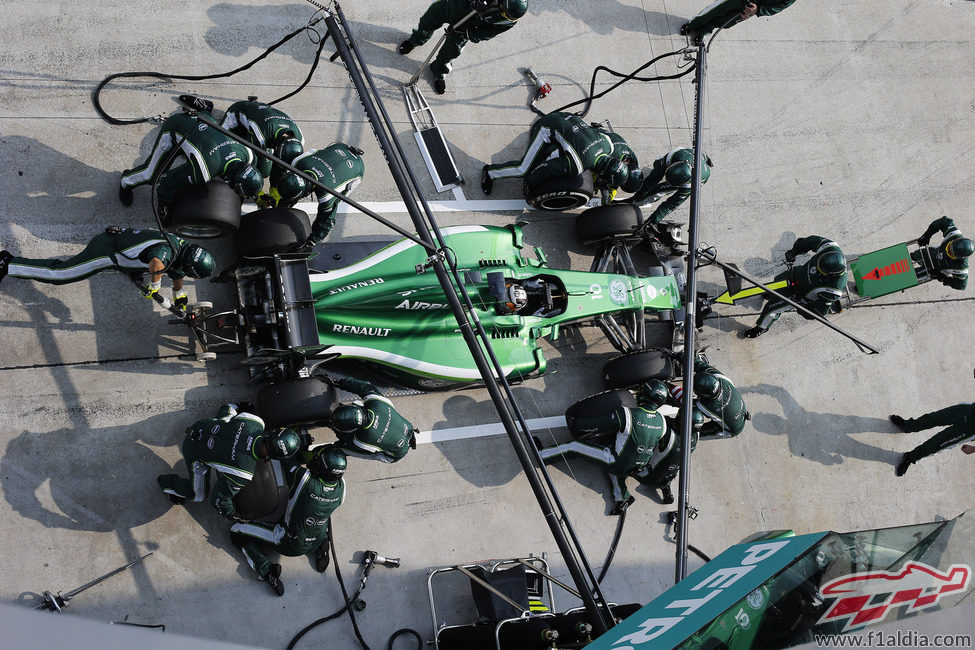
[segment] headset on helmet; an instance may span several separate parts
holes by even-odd
[[[721,392],[721,387],[719,379],[712,374],[702,373],[697,373],[694,378],[694,393],[700,397],[707,398],[715,398],[719,396]]]
[[[335,409],[332,415],[332,427],[337,431],[345,433],[350,433],[362,429],[366,424],[366,411],[363,407],[352,404],[344,404]]]
[[[267,457],[273,459],[282,459],[291,457],[301,448],[301,439],[299,434],[291,428],[281,428],[275,434],[265,436],[265,447]]]
[[[669,392],[665,383],[658,379],[652,379],[640,385],[637,394],[637,401],[640,406],[649,408],[654,410],[665,404],[668,398]]]
[[[183,251],[179,265],[182,271],[192,278],[198,279],[205,278],[211,275],[215,269],[216,263],[212,255],[205,249],[197,245],[188,245]]]
[[[527,0],[499,0],[499,6],[500,14],[506,19],[510,21],[516,21],[522,17],[527,13]]]
[[[273,188],[279,196],[278,200],[280,204],[286,204],[296,200],[305,195],[309,192],[308,183],[301,177],[293,173],[286,173],[281,175],[274,185]]]
[[[966,258],[975,253],[975,244],[971,239],[965,238],[958,238],[950,241],[946,249],[947,254],[953,259]]]
[[[827,276],[837,276],[843,274],[846,270],[846,262],[845,258],[841,253],[835,252],[828,252],[820,256],[817,262],[817,269],[820,274]]]
[[[255,198],[260,191],[263,185],[263,177],[259,171],[252,165],[247,164],[243,166],[234,176],[231,184],[237,193],[246,198]]]
[[[328,445],[321,448],[316,454],[308,463],[308,468],[315,477],[325,480],[336,480],[342,476],[345,472],[347,467],[347,458],[345,453],[339,448],[333,445]]]

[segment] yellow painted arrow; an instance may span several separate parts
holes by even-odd
[[[753,296],[763,292],[762,287],[752,287],[742,290],[731,296],[728,291],[720,295],[716,300],[717,303],[728,304],[733,304],[738,300]],[[776,290],[784,288],[788,286],[788,280],[781,280],[783,281],[774,282],[765,286],[770,289]]]

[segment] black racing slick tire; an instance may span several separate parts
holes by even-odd
[[[163,221],[168,231],[184,238],[211,239],[232,234],[238,230],[241,222],[241,198],[227,183],[220,181],[212,181],[204,185],[192,186],[186,193],[171,205]]]
[[[601,392],[579,400],[568,408],[565,414],[567,426],[574,437],[583,441],[590,441],[606,434],[615,433],[618,429],[615,425],[606,430],[588,429],[579,423],[579,418],[599,418],[607,416],[620,407],[632,408],[637,406],[636,400],[630,391],[620,389]]]
[[[332,408],[336,400],[335,390],[332,385],[314,377],[304,377],[280,382],[276,382],[262,388],[257,395],[257,409],[267,428],[303,425],[322,424],[330,421]]]
[[[526,201],[534,208],[547,211],[562,211],[575,209],[586,205],[595,193],[592,174],[588,171],[574,177],[561,177],[548,179],[535,186],[526,186]]]
[[[611,360],[604,366],[603,376],[605,384],[609,387],[614,389],[625,388],[637,385],[651,378],[666,380],[672,379],[674,370],[673,361],[669,356],[658,350],[644,350],[624,355]]]
[[[642,215],[639,206],[628,204],[613,204],[594,207],[584,211],[576,217],[575,225],[577,238],[579,242],[585,245],[592,245],[606,240],[630,237],[642,222]]]
[[[295,208],[270,208],[255,211],[244,216],[241,221],[236,240],[238,254],[242,257],[264,256],[287,251],[307,239],[311,232],[311,225],[307,213]]]
[[[279,494],[271,463],[259,462],[256,467],[252,480],[239,491],[233,498],[235,512],[238,518],[249,521],[258,520],[268,517],[276,510],[279,498]]]

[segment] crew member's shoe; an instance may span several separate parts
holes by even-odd
[[[666,505],[667,504],[674,504],[674,496],[671,489],[669,484],[660,488],[661,496],[661,503]]]
[[[491,178],[488,172],[487,166],[486,165],[482,168],[481,183],[482,190],[485,195],[490,195],[493,189],[493,178]]]
[[[399,45],[398,50],[399,54],[403,55],[407,55],[414,49],[414,45],[410,39],[406,39]]]
[[[329,543],[328,539],[325,539],[314,552],[315,570],[320,573],[324,573],[328,568],[330,560],[329,547]]]
[[[906,472],[910,465],[914,462],[909,452],[903,455],[901,460],[895,469],[895,475],[899,477],[903,476]]]
[[[277,596],[283,596],[285,590],[284,585],[281,579],[281,565],[277,563],[273,563],[265,579]]]
[[[127,187],[120,184],[118,194],[119,199],[123,206],[127,207],[132,205],[133,201],[133,190],[131,187]],[[121,175],[126,177],[130,172],[130,170],[124,170]]]
[[[906,425],[906,420],[902,417],[895,414],[889,415],[889,420],[897,427],[903,431],[907,432]]]
[[[8,271],[9,263],[13,256],[10,252],[6,250],[2,250],[0,253],[0,281],[7,275]]]
[[[688,38],[691,43],[696,44],[701,43],[701,37],[689,28],[689,22],[683,24],[680,29],[680,34]]]
[[[444,77],[440,76],[435,79],[434,84],[434,88],[437,94],[444,95],[446,90],[446,85]]]
[[[242,549],[244,545],[248,542],[248,536],[238,532],[231,530],[230,536],[231,542],[237,549]]]
[[[767,329],[756,326],[744,332],[744,337],[753,339],[758,337],[768,331]]]
[[[214,104],[211,101],[200,98],[193,95],[180,95],[179,98],[180,102],[198,111],[209,112],[213,109]]]
[[[617,502],[615,507],[610,514],[613,515],[620,515],[631,505],[635,502],[635,497],[631,496],[628,499]]]
[[[182,481],[187,481],[175,474],[166,474],[157,476],[157,482],[164,492],[173,503],[178,504],[184,503],[186,499],[178,490],[178,483]]]

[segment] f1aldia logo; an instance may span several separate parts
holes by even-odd
[[[924,563],[909,561],[898,571],[871,571],[846,575],[832,580],[822,587],[821,592],[824,598],[836,599],[820,619],[818,624],[846,619],[842,632],[882,621],[891,608],[906,606],[908,614],[936,605],[944,594],[965,590],[971,578],[971,566],[953,563],[945,573]]]

